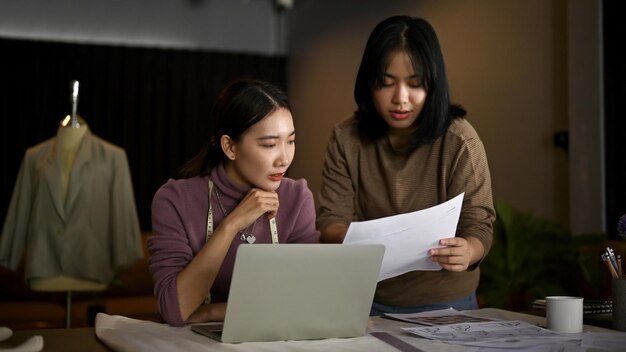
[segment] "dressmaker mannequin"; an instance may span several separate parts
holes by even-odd
[[[82,119],[80,119],[76,113],[77,102],[78,98],[78,81],[72,81],[72,94],[71,98],[72,106],[72,114],[67,116],[61,123],[57,133],[58,160],[61,170],[61,178],[62,192],[65,202],[71,174],[76,156],[84,136],[87,130],[87,126]],[[66,292],[66,327],[69,328],[71,324],[71,295],[73,291],[102,291],[108,288],[107,284],[95,281],[61,275],[56,277],[31,278],[29,281],[30,288],[34,291],[53,291],[57,292],[61,291]]]
[[[83,123],[80,127],[61,126],[58,130],[57,135],[57,146],[59,149],[59,158],[62,174],[62,180],[63,194],[66,195],[70,179],[71,172],[77,152],[88,127]],[[39,291],[101,291],[107,289],[108,285],[103,283],[64,276],[47,278],[36,278],[29,280],[29,284],[32,290]]]
[[[93,134],[87,124],[76,115],[75,95],[73,95],[72,115],[62,122],[55,136],[28,148],[24,154],[7,213],[0,235],[0,266],[16,271],[24,262],[24,278],[33,291],[59,291],[67,293],[66,308],[66,325],[70,327],[71,309],[71,296],[73,291],[103,291],[115,280],[118,270],[128,267],[144,257],[128,159],[123,149]],[[96,313],[104,310],[100,305],[91,305],[87,317],[91,326]]]

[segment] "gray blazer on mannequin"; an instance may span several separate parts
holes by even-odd
[[[56,136],[28,149],[22,161],[0,238],[0,265],[16,271],[26,249],[25,280],[35,277],[44,278],[62,275],[110,283],[118,269],[128,266],[143,256],[140,230],[127,158],[123,149],[101,139],[87,130],[77,154],[71,174],[66,196],[64,197]]]

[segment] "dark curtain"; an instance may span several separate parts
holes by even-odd
[[[624,46],[626,42],[626,22],[623,18],[626,14],[626,2],[609,0],[603,2],[604,87],[605,111],[605,149],[606,187],[607,229],[611,237],[617,237],[617,222],[621,215],[626,214],[626,116],[621,108],[626,102],[626,62],[623,55]]]
[[[4,221],[22,158],[26,149],[54,136],[61,120],[71,112],[70,93],[70,82],[77,79],[80,83],[78,113],[87,123],[94,134],[125,149],[129,160],[138,212],[142,230],[151,230],[150,208],[152,197],[157,188],[173,176],[176,169],[206,144],[211,109],[218,92],[228,82],[237,78],[255,78],[267,80],[285,88],[285,57],[207,51],[78,44],[6,39],[0,38],[0,117],[2,121],[1,133],[0,212]]]

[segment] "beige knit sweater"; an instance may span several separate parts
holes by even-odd
[[[485,149],[474,128],[464,119],[460,118],[453,121],[445,134],[431,144],[422,146],[415,150],[395,150],[386,137],[374,142],[362,142],[359,136],[356,120],[352,117],[335,125],[328,144],[318,211],[317,228],[323,229],[330,224],[369,220],[423,209],[440,204],[465,191],[462,209],[457,230],[457,236],[479,238],[485,249],[485,255],[490,250],[495,214],[492,196],[491,181]],[[461,298],[475,291],[479,282],[480,271],[475,266],[466,272],[431,271],[413,271],[378,283],[375,301],[383,304],[395,306],[410,306],[434,303]]]

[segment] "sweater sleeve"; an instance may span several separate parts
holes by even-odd
[[[177,274],[184,269],[192,259],[193,252],[186,235],[182,218],[176,206],[177,202],[176,195],[173,189],[166,184],[159,189],[153,198],[152,207],[152,213],[153,235],[148,239],[149,267],[154,283],[154,291],[157,301],[159,311],[166,322],[174,326],[181,326],[186,325],[180,312],[176,283]]]
[[[461,213],[457,229],[457,235],[463,237],[474,237],[480,240],[483,245],[485,252],[483,258],[489,252],[493,237],[493,224],[496,216],[493,203],[491,181],[485,149],[481,141],[475,133],[464,139],[455,159],[448,194],[454,195],[465,192]]]
[[[316,230],[316,218],[315,207],[312,193],[308,187],[305,179],[301,179],[294,182],[295,188],[295,194],[297,194],[298,205],[291,216],[293,220],[293,227],[287,241],[290,243],[315,243],[319,241],[320,232]]]
[[[353,185],[353,181],[350,174],[349,161],[351,157],[346,150],[346,146],[342,144],[341,131],[341,127],[337,126],[333,131],[327,146],[327,151],[322,173],[322,180],[321,189],[319,197],[319,209],[317,221],[317,228],[321,230],[334,223],[338,223],[349,224],[354,220],[355,216],[354,202],[356,185]]]

